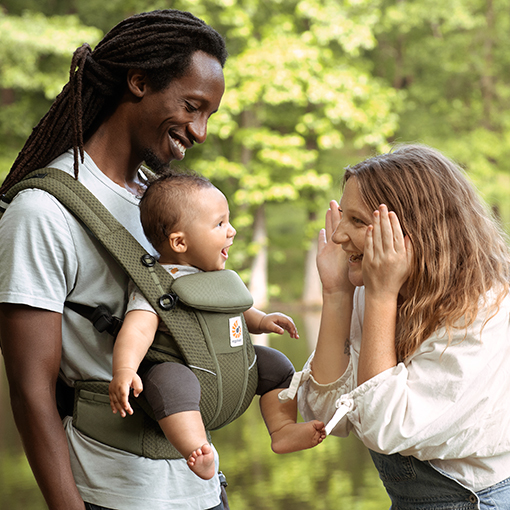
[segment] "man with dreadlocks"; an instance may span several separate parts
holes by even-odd
[[[106,302],[116,316],[122,316],[128,279],[109,254],[56,199],[44,191],[29,189],[17,194],[0,222],[0,333],[15,418],[30,464],[50,510],[118,509],[127,510],[222,509],[218,475],[206,481],[189,471],[185,460],[154,460],[129,454],[94,441],[76,431],[69,416],[62,422],[56,407],[55,390],[58,376],[70,387],[77,380],[111,380],[112,336],[96,331],[88,321],[63,305],[67,301],[95,306]],[[148,251],[154,251],[144,237],[139,221],[138,198],[145,184],[140,168],[143,162],[157,172],[172,160],[182,160],[187,149],[205,140],[208,117],[218,109],[224,90],[223,66],[227,57],[224,42],[216,31],[189,13],[166,9],[132,16],[113,28],[93,50],[85,44],[76,50],[71,66],[70,80],[28,139],[1,188],[2,194],[33,170],[50,166],[72,174],[96,195],[110,211]]]

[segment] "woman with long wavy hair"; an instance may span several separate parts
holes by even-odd
[[[510,389],[510,256],[503,233],[460,168],[436,150],[420,145],[409,145],[369,159],[346,169],[341,203],[331,202],[319,240],[318,266],[323,286],[323,312],[317,347],[301,375],[298,399],[303,418],[329,421],[327,431],[342,437],[354,432],[368,448],[395,509],[510,509],[510,407],[507,402]]]

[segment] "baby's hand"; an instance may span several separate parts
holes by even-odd
[[[274,313],[266,314],[260,322],[260,330],[264,333],[276,333],[282,335],[286,329],[292,338],[299,338],[299,335],[296,326],[291,318],[279,312]]]
[[[120,412],[121,416],[125,417],[127,412],[131,416],[134,412],[129,402],[129,396],[130,390],[132,387],[134,396],[138,397],[143,390],[143,385],[141,380],[136,371],[130,368],[117,369],[109,386],[110,405],[114,414]]]

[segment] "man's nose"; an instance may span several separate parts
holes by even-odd
[[[207,125],[208,119],[204,116],[200,116],[196,118],[188,125],[188,129],[192,137],[194,142],[201,144],[206,140],[207,134]]]

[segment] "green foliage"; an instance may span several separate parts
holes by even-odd
[[[305,213],[305,223],[310,215],[323,211],[332,193],[334,183],[331,175],[342,173],[341,158],[336,160],[333,168],[330,163],[347,146],[359,151],[366,147],[381,148],[397,128],[397,111],[401,94],[370,73],[371,64],[364,54],[375,45],[374,29],[379,17],[373,1],[339,2],[335,0],[327,2],[284,0],[271,2],[195,0],[188,6],[193,12],[207,20],[225,36],[230,53],[225,72],[227,88],[220,111],[211,120],[207,145],[187,155],[185,164],[207,175],[231,198],[233,217],[238,233],[236,248],[248,253],[252,233],[250,227],[255,209],[264,203],[296,203]],[[317,232],[305,230],[301,239],[294,240],[294,249],[306,247]],[[237,270],[247,266],[249,257],[232,257],[231,263]],[[290,247],[271,243],[271,248],[283,256]]]
[[[510,190],[509,130],[510,126],[510,59],[506,42],[510,21],[510,2],[477,0],[422,0],[416,2],[384,1],[382,18],[377,30],[378,46],[372,51],[376,74],[406,94],[396,139],[422,142],[437,147],[455,159],[466,168],[475,184],[492,206],[498,209],[507,223],[510,219],[507,203]]]
[[[23,453],[18,453],[13,455],[9,453],[3,452],[0,458],[0,500],[10,510],[43,510],[47,508],[45,504],[42,496],[36,484],[31,470],[27,460]]]
[[[35,125],[48,109],[51,103],[67,81],[71,56],[76,47],[87,41],[92,45],[100,39],[101,33],[98,29],[83,26],[77,16],[57,16],[47,17],[40,13],[25,12],[20,16],[7,15],[0,12],[0,180],[6,175],[17,153]]]
[[[40,13],[32,13],[26,12],[21,17],[11,16],[0,14],[0,60],[1,64],[0,87],[10,89],[20,89],[26,91],[42,91],[47,99],[53,100],[66,82],[67,77],[63,70],[69,67],[69,57],[77,46],[85,42],[96,43],[102,34],[99,30],[82,26],[77,16],[54,16],[49,18]]]

